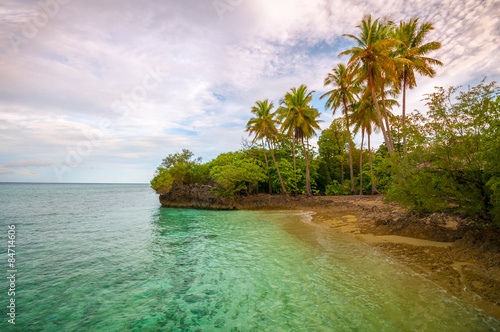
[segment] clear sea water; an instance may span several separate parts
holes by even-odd
[[[0,293],[0,331],[491,331],[500,330],[500,322],[489,317],[469,304],[452,297],[435,285],[418,277],[381,254],[345,235],[316,228],[301,221],[301,214],[285,212],[205,211],[161,208],[156,195],[145,185],[63,184],[0,184],[0,252],[3,281]],[[8,324],[7,307],[9,303],[7,272],[7,225],[16,224],[16,325]]]

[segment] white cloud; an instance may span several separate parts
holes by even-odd
[[[311,0],[241,1],[220,18],[212,1],[195,0],[158,2],[151,0],[141,2],[116,0],[101,2],[70,1],[15,53],[8,38],[8,32],[21,34],[26,22],[36,16],[39,9],[36,1],[18,1],[6,0],[1,10],[3,20],[0,24],[0,121],[0,164],[25,160],[48,160],[63,164],[69,151],[88,141],[85,133],[99,131],[100,140],[72,173],[69,179],[92,182],[99,169],[122,168],[136,173],[135,178],[148,174],[165,155],[188,147],[206,160],[223,151],[238,149],[254,101],[269,98],[276,103],[290,87],[306,84],[320,94],[324,93],[323,79],[339,59],[337,55],[352,43],[341,34],[358,32],[356,27],[365,12],[376,16],[388,15],[395,21],[415,17],[433,22],[436,28],[429,39],[443,42],[443,48],[431,55],[445,63],[434,79],[418,78],[418,88],[408,92],[408,109],[422,108],[422,95],[432,91],[434,86],[461,85],[487,75],[493,79],[499,79],[500,5],[495,0],[437,1],[374,0],[370,1]],[[160,84],[148,90],[145,98],[130,100],[151,69],[159,66],[163,73]],[[0,180],[23,179],[22,175],[13,176],[9,167],[3,165]],[[327,128],[332,116],[326,110],[322,127]],[[55,180],[55,174],[38,174],[45,180]],[[123,100],[134,105],[124,107]],[[110,124],[102,128],[103,120]],[[380,143],[375,136],[373,144]]]

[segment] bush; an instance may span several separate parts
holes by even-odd
[[[151,187],[153,189],[159,194],[165,194],[169,192],[172,188],[174,182],[173,178],[170,174],[167,169],[163,168],[159,168],[154,178],[150,181]]]
[[[340,183],[338,181],[334,180],[333,180],[331,184],[326,186],[326,195],[330,196],[343,195],[344,195],[344,189]]]
[[[428,213],[435,212],[456,211],[465,213],[494,221],[496,225],[500,224],[499,216],[500,208],[500,96],[494,100],[495,94],[500,92],[494,83],[486,84],[482,83],[475,87],[470,87],[467,91],[456,93],[458,88],[440,89],[426,98],[429,111],[426,118],[419,116],[417,122],[408,121],[414,135],[408,142],[416,142],[406,158],[390,161],[393,174],[387,193],[388,198],[399,201],[415,210]]]
[[[263,181],[267,178],[265,169],[260,161],[252,158],[244,158],[242,154],[236,153],[228,153],[220,156],[211,163],[210,176],[216,183],[220,190],[220,195],[225,197],[234,198],[234,193],[241,191],[251,192],[256,190],[259,182]]]

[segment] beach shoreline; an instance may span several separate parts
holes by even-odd
[[[425,216],[413,215],[394,203],[384,203],[384,195],[376,196],[332,196],[307,198],[311,200],[320,200],[321,205],[308,204],[302,211],[311,213],[307,223],[319,227],[333,229],[340,232],[350,234],[355,239],[386,255],[414,273],[434,283],[452,295],[471,303],[495,318],[500,320],[500,256],[498,244],[499,234],[495,231],[490,231],[491,237],[484,243],[477,243],[488,231],[475,229],[469,225],[470,219],[449,215],[437,215]],[[325,205],[325,201],[334,203]]]
[[[303,212],[303,221],[316,227],[333,230],[349,234],[355,239],[386,255],[422,277],[433,282],[452,295],[467,301],[500,321],[500,231],[482,228],[475,225],[476,220],[464,216],[449,214],[418,215],[407,210],[395,203],[385,203],[385,195],[343,196],[293,196],[261,194],[245,196],[237,196],[232,200],[214,194],[211,187],[182,187],[172,191],[167,195],[160,195],[160,203],[165,207],[222,210],[274,210]]]

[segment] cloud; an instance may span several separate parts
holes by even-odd
[[[0,163],[4,163],[3,180],[12,175],[5,163],[27,161],[66,163],[70,152],[91,141],[92,149],[73,171],[74,179],[85,182],[86,166],[124,168],[144,161],[141,169],[131,168],[137,174],[148,174],[165,155],[189,148],[206,160],[223,151],[238,149],[255,100],[270,99],[277,104],[286,91],[303,83],[319,95],[325,92],[322,80],[339,60],[337,54],[354,44],[341,34],[357,32],[357,25],[366,12],[376,17],[386,15],[397,21],[416,17],[434,23],[435,29],[428,39],[442,42],[442,49],[430,55],[444,62],[434,79],[418,78],[416,89],[408,92],[408,109],[423,108],[422,95],[431,92],[435,85],[447,86],[464,84],[487,75],[492,79],[500,79],[497,55],[500,51],[500,4],[495,0],[440,1],[419,1],[389,0],[351,1],[329,0],[221,1],[232,6],[221,17],[211,1],[196,0],[176,1],[69,1],[39,29],[35,37],[20,45],[17,53],[13,52],[9,33],[23,35],[23,29],[40,11],[38,1],[20,1],[6,0],[1,10],[0,39]],[[161,68],[159,84],[143,93],[144,81],[154,68]],[[328,127],[331,111],[325,111],[321,127]],[[54,174],[38,174],[48,180],[54,179]],[[315,100],[315,104],[322,112],[323,102]],[[20,164],[16,168],[41,166]]]
[[[33,172],[25,168],[24,167],[21,171],[21,174],[33,175],[37,175],[37,173],[35,172]]]
[[[16,172],[15,170],[1,166],[0,167],[0,174],[15,174]]]
[[[16,168],[37,167],[44,167],[51,166],[53,163],[51,161],[41,160],[19,160],[15,161],[11,161],[7,162],[2,165],[4,167]]]

